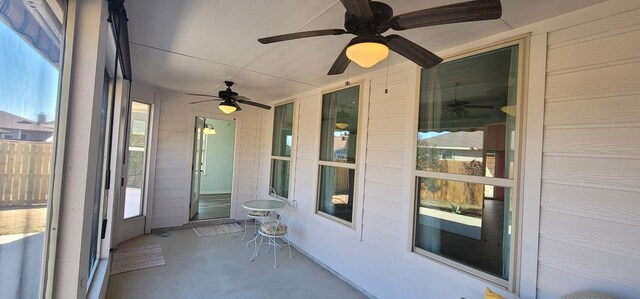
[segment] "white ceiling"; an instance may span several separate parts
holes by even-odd
[[[124,3],[128,12],[133,74],[134,82],[141,82],[154,86],[180,92],[217,94],[217,90],[224,89],[223,80],[230,80],[237,82],[233,90],[258,102],[266,103],[345,79],[347,75],[327,76],[327,72],[340,52],[353,36],[349,35],[317,37],[264,45],[257,42],[257,38],[300,31],[320,29],[343,28],[345,7],[337,0],[239,0],[231,1],[215,0],[129,0]],[[599,3],[606,0],[502,0],[503,16],[498,20],[436,26],[402,31],[397,33],[434,52],[438,51]],[[459,2],[465,0],[383,0],[393,8],[395,15],[416,10]],[[347,69],[351,77],[384,67],[386,63],[380,63],[371,69],[364,69],[352,63]],[[406,61],[399,54],[391,53],[389,65]],[[393,33],[392,29],[384,35]]]

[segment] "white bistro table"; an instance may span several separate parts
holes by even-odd
[[[277,200],[265,199],[267,200],[253,200],[247,201],[242,204],[243,208],[252,211],[268,212],[268,216],[261,218],[261,222],[263,223],[268,220],[271,216],[271,212],[275,211],[280,210],[286,207],[287,203],[283,201]],[[256,234],[255,237],[247,242],[247,247],[250,242],[256,242],[259,234]]]

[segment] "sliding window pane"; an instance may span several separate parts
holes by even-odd
[[[358,124],[359,89],[358,85],[352,87],[323,95],[322,106],[320,161],[330,161],[354,164],[356,159],[356,151]]]
[[[143,215],[143,209],[144,187],[146,172],[146,162],[150,109],[150,105],[137,102],[132,102],[131,120],[129,131],[128,166],[128,171],[125,204],[124,219],[131,218]]]
[[[513,159],[515,128],[515,116],[517,92],[518,47],[517,45],[442,64],[422,71],[419,110],[418,145],[416,170],[501,178],[510,178]]]
[[[291,155],[293,120],[293,114],[294,102],[280,106],[276,106],[274,110],[274,125],[272,149],[272,156],[290,157]]]
[[[349,222],[352,222],[354,195],[354,183],[355,169],[320,165],[319,193],[318,210],[325,213]]]
[[[51,196],[56,143],[62,144],[65,140],[56,140],[56,129],[59,117],[58,109],[60,92],[59,88],[62,71],[63,44],[66,9],[66,1],[37,1],[37,5],[22,0],[5,0],[0,3],[0,298],[42,298],[41,280],[46,270],[43,265],[47,244],[46,233],[50,228],[47,219],[48,209],[59,205]],[[52,237],[57,233],[51,230]],[[56,248],[54,243],[49,248]],[[40,22],[45,19],[50,22]],[[66,111],[60,111],[63,116]]]
[[[272,159],[271,168],[271,180],[270,185],[277,196],[288,198],[289,186],[289,181],[290,177],[289,174],[290,166],[290,162],[286,160]]]
[[[508,279],[509,249],[511,236],[509,188],[465,182],[418,177],[417,182],[417,200],[415,238],[415,247],[450,259],[505,279]],[[495,197],[498,193],[506,200],[500,201],[487,198],[484,195],[489,186]]]

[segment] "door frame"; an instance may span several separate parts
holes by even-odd
[[[192,177],[193,174],[191,170],[193,161],[195,129],[195,117],[202,117],[206,119],[214,119],[228,121],[235,121],[234,144],[233,156],[232,181],[230,211],[230,219],[235,219],[236,204],[237,198],[237,182],[238,152],[238,143],[240,135],[241,125],[241,119],[240,117],[217,113],[198,111],[191,110],[189,116],[188,132],[185,142],[190,145],[186,152],[185,167],[187,173],[184,184],[185,188],[185,194],[183,210],[183,224],[189,224],[189,220],[191,195]]]

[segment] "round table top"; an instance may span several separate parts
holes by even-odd
[[[252,200],[245,202],[241,205],[246,209],[250,210],[263,211],[271,211],[278,210],[284,208],[287,204],[286,202],[278,200]]]

